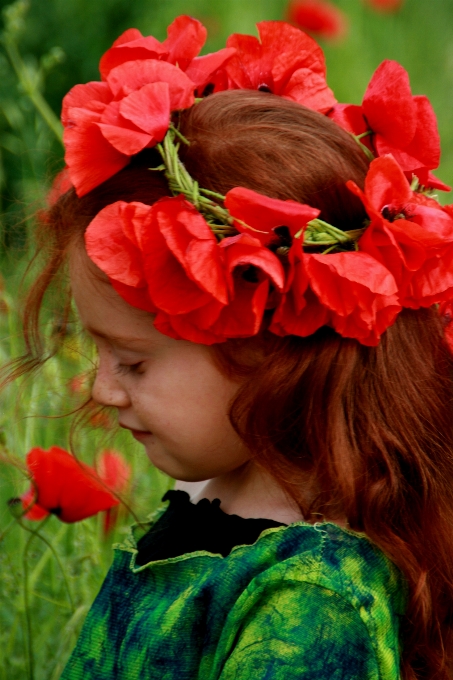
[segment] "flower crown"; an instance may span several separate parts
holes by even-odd
[[[430,172],[440,164],[440,146],[435,115],[427,97],[412,95],[407,74],[397,62],[383,61],[374,74],[360,106],[338,104],[325,80],[325,63],[321,48],[305,33],[283,22],[258,23],[259,38],[236,34],[229,37],[226,49],[199,57],[207,32],[198,20],[180,15],[168,29],[168,37],[163,43],[134,29],[127,30],[100,59],[101,81],[75,86],[64,98],[62,116],[68,173],[78,195],[83,196],[126,166],[134,155],[146,148],[155,147],[163,160],[158,169],[165,173],[172,195],[151,205],[118,201],[101,210],[86,229],[85,239],[88,256],[108,277],[115,290],[131,305],[155,314],[155,328],[171,337],[207,344],[258,334],[266,310],[272,310],[269,330],[278,335],[308,336],[324,325],[332,326],[342,337],[354,338],[365,345],[375,345],[403,308],[426,307],[453,299],[453,206],[442,207],[430,194],[433,189],[450,190]],[[362,200],[368,218],[362,230],[342,231],[319,219],[319,210],[293,201],[271,198],[239,186],[222,195],[200,188],[187,172],[178,156],[179,145],[188,143],[172,121],[174,112],[189,108],[211,93],[233,89],[260,89],[281,96],[324,114],[351,133],[371,161],[363,192],[353,181],[346,182],[348,189]]]

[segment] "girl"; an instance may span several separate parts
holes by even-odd
[[[136,527],[128,541],[116,548],[114,563],[91,610],[62,680],[209,679],[381,679],[448,678],[453,652],[450,620],[453,598],[453,494],[451,364],[436,303],[449,300],[453,292],[453,217],[429,195],[429,187],[443,186],[430,172],[436,165],[437,128],[427,99],[413,96],[401,66],[386,61],[371,82],[361,107],[338,105],[326,84],[322,52],[311,39],[283,22],[260,23],[260,39],[232,35],[225,50],[197,58],[205,36],[203,27],[193,19],[178,17],[163,44],[131,28],[101,59],[102,82],[76,86],[63,101],[67,171],[56,200],[40,225],[39,244],[48,261],[29,296],[25,313],[25,338],[32,349],[43,295],[68,264],[72,293],[82,321],[97,346],[100,359],[91,397],[99,404],[116,408],[119,424],[140,441],[153,464],[179,481],[147,526]],[[192,498],[181,489],[204,481]]]

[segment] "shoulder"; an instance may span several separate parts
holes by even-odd
[[[259,655],[271,654],[272,664],[285,662],[286,673],[293,677],[340,678],[374,678],[396,680],[399,676],[399,619],[404,610],[405,587],[399,571],[366,537],[342,529],[333,524],[307,525],[300,522],[282,531],[271,531],[260,539],[263,550],[266,543],[273,544],[279,557],[276,563],[256,576],[238,600],[230,615],[231,630],[235,630],[236,645],[233,660],[228,661],[238,678],[244,671],[242,666],[250,662],[251,649],[261,647]],[[317,669],[316,674],[305,676],[303,668]],[[346,667],[348,675],[341,675]],[[254,663],[262,663],[256,658]]]

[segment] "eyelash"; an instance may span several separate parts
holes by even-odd
[[[142,361],[129,365],[127,364],[118,364],[114,370],[116,374],[120,375],[124,375],[132,373],[138,373],[143,363]]]

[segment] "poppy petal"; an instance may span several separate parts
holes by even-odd
[[[113,44],[111,48],[104,53],[100,60],[99,67],[100,73],[103,81],[107,80],[109,73],[116,67],[126,62],[149,59],[157,59],[165,57],[167,53],[166,48],[157,40],[151,36],[144,37],[138,29],[131,28],[125,31]]]
[[[412,142],[403,150],[408,154],[416,158],[425,166],[430,169],[434,169],[438,167],[440,160],[440,138],[437,125],[437,119],[432,106],[427,97],[423,96],[415,96],[413,99],[417,109],[417,127]]]
[[[186,75],[190,78],[196,89],[200,90],[206,86],[217,71],[225,65],[233,56],[237,50],[230,48],[224,48],[216,52],[198,57],[191,62],[186,71]]]
[[[169,87],[167,83],[159,82],[143,86],[140,90],[133,92],[122,100],[119,107],[120,115],[133,123],[144,132],[148,133],[154,141],[161,141],[165,135],[168,129],[170,120],[170,104]]]
[[[325,0],[293,0],[289,3],[288,10],[288,16],[289,20],[303,30],[317,35],[326,39],[337,39],[342,37],[346,34],[348,26],[346,15],[336,6]]]
[[[171,110],[178,110],[188,108],[194,103],[193,84],[186,74],[177,67],[164,61],[151,60],[127,62],[113,69],[109,74],[107,80],[109,86],[117,99],[123,98],[131,93],[151,84],[160,82],[168,84]]]
[[[177,64],[179,68],[185,71],[194,58],[197,56],[205,43],[207,35],[207,31],[200,21],[186,15],[182,15],[177,17],[167,29],[167,38],[162,44],[162,48],[168,52],[167,61],[173,64]]]
[[[371,129],[386,138],[388,142],[399,147],[405,147],[412,141],[417,127],[417,108],[411,93],[409,78],[407,72],[398,62],[390,60],[384,60],[374,73],[363,98],[363,112]]]
[[[136,205],[139,211],[142,204],[128,204],[123,201],[119,201],[107,206],[98,213],[88,226],[85,232],[85,243],[88,256],[109,278],[131,287],[142,287],[146,285],[146,280],[144,275],[141,255],[136,239],[127,238],[125,226],[128,220],[128,211]],[[149,212],[149,206],[147,211],[142,210],[142,216],[144,220]]]
[[[116,150],[106,139],[97,125],[92,124],[81,128],[67,128],[64,132],[65,158],[71,182],[74,186],[79,197],[83,196],[115,174],[129,163],[129,157]],[[93,163],[93,158],[96,158],[96,163]]]
[[[306,227],[307,223],[318,216],[320,211],[307,205],[301,204],[291,200],[281,200],[268,197],[244,187],[235,187],[226,194],[225,201],[225,206],[236,221],[235,225],[238,231],[246,233],[260,240],[263,245],[267,244],[274,235],[271,231],[280,226],[287,226],[292,236]]]
[[[64,522],[74,522],[79,521],[118,504],[118,500],[107,490],[93,469],[86,465],[77,461],[73,456],[59,447],[53,446],[48,451],[38,448],[32,449],[27,455],[27,464],[37,489],[38,496],[37,501],[41,507],[56,515]]]

